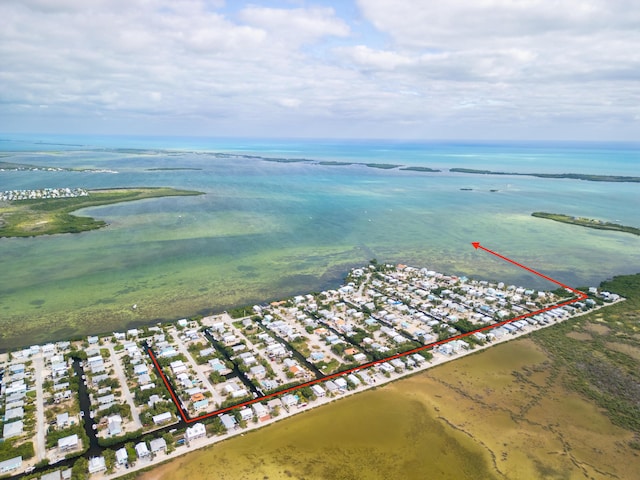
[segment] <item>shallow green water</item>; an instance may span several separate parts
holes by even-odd
[[[131,325],[175,318],[314,291],[337,285],[350,266],[362,265],[372,258],[388,262],[403,262],[449,272],[546,288],[550,286],[525,272],[471,247],[473,240],[570,285],[594,284],[615,274],[636,272],[640,264],[640,238],[631,235],[587,229],[529,217],[532,211],[547,211],[585,216],[639,226],[637,184],[618,184],[517,177],[497,177],[383,170],[358,166],[324,166],[306,163],[285,164],[252,159],[224,159],[205,154],[131,153],[84,151],[51,155],[16,154],[11,161],[48,165],[98,167],[118,170],[117,174],[78,172],[0,172],[1,189],[64,186],[95,188],[123,186],[167,186],[205,191],[203,196],[158,199],[87,209],[80,213],[107,220],[109,228],[75,235],[0,240],[0,328],[0,350],[80,334],[121,330]],[[147,168],[171,166],[202,169],[185,171],[151,171]]]

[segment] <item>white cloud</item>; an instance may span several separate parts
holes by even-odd
[[[7,0],[0,2],[0,59],[0,124],[3,130],[71,130],[77,128],[100,132],[302,136],[445,136],[474,137],[489,132],[495,137],[560,135],[589,138],[599,135],[639,138],[638,109],[640,102],[640,5],[630,0],[557,0],[552,8],[544,0],[450,0],[443,2],[412,0],[355,0],[360,11],[346,2],[335,3],[335,7],[317,6],[315,1],[281,1],[281,8],[231,2],[190,0]]]
[[[376,50],[364,45],[359,45],[352,47],[341,47],[336,49],[337,53],[342,54],[346,58],[365,68],[370,67],[382,70],[393,70],[400,66],[409,66],[417,63],[417,59],[397,52],[385,50]]]
[[[357,0],[364,14],[377,28],[391,34],[398,44],[422,47],[442,47],[446,44],[454,48],[471,45],[477,41],[485,42],[500,39],[511,38],[520,41],[558,32],[581,36],[612,28],[618,31],[637,31],[640,19],[637,3],[632,0],[556,0],[551,4],[546,0],[449,0],[445,2],[435,2],[428,0]]]
[[[307,9],[300,8],[292,9],[281,9],[253,6],[249,6],[240,11],[240,18],[248,24],[262,28],[269,32],[274,39],[298,45],[327,36],[333,36],[344,37],[349,35],[350,29],[344,21],[336,17],[333,9],[315,7]]]
[[[552,81],[562,71],[566,76],[619,75],[621,65],[638,72],[640,67],[640,6],[628,0],[558,0],[551,5],[546,0],[449,0],[445,3],[420,0],[358,0],[365,17],[393,39],[396,48],[417,53],[427,51],[448,52],[452,61],[463,60],[473,74],[489,78],[506,75],[507,79]]]
[[[298,108],[301,104],[301,100],[296,98],[282,98],[277,100],[277,103],[284,107],[289,108]]]

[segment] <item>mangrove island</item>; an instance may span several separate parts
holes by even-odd
[[[603,230],[609,230],[630,233],[636,235],[640,235],[640,229],[634,227],[621,225],[619,224],[581,217],[576,217],[562,214],[558,214],[543,212],[533,212],[531,215],[538,218],[543,218],[553,220],[559,222],[591,228]]]
[[[89,217],[74,216],[72,212],[84,208],[158,197],[177,196],[190,196],[204,194],[200,192],[161,187],[155,188],[137,188],[92,190],[74,189],[53,189],[57,192],[63,191],[65,195],[53,194],[46,189],[42,191],[16,192],[4,192],[3,198],[13,198],[10,200],[0,201],[0,237],[26,237],[64,233],[77,233],[105,227],[108,223]]]
[[[589,174],[567,173],[561,173],[557,174],[549,173],[529,173],[503,172],[477,169],[463,168],[452,168],[448,171],[455,173],[481,174],[488,175],[500,175],[523,176],[532,176],[541,178],[560,179],[567,179],[593,181],[606,182],[632,182],[636,183],[640,182],[640,177],[632,176],[608,175]]]

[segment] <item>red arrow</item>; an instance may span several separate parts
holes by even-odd
[[[312,385],[383,363],[393,359],[403,357],[423,350],[430,349],[442,344],[467,337],[477,332],[486,331],[522,319],[535,316],[540,313],[548,311],[586,299],[587,295],[547,276],[484,247],[478,242],[471,242],[474,248],[483,250],[506,261],[556,284],[575,293],[579,297],[534,311],[527,312],[519,316],[488,325],[475,330],[460,334],[384,358],[372,361],[338,372],[297,385],[283,390],[270,393],[260,397],[213,411],[191,419],[183,406],[173,391],[170,384],[151,349],[147,347],[147,352],[151,359],[156,370],[156,374],[163,380],[167,388],[183,422],[189,424],[213,417],[219,414],[243,407]]]
[[[472,245],[476,250],[479,249],[483,250],[506,261],[515,265],[536,275],[560,286],[571,291],[581,297],[580,299],[586,299],[588,296],[584,293],[566,285],[541,273],[536,271],[531,268],[521,264],[500,254],[489,249],[483,246],[478,242],[472,242]]]

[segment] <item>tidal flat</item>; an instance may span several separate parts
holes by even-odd
[[[182,457],[140,476],[141,480],[171,480],[185,478],[263,480],[267,479],[348,480],[390,478],[423,479],[529,479],[631,478],[640,468],[640,458],[628,444],[634,434],[613,424],[593,403],[566,389],[544,351],[530,339],[522,339],[498,346],[375,390],[366,392],[325,407]]]
[[[146,480],[191,478],[228,480],[245,479],[322,479],[329,480],[397,478],[420,479],[427,477],[447,479],[472,478],[480,480],[497,478],[491,472],[489,460],[482,449],[463,433],[452,429],[438,419],[420,399],[407,396],[403,386],[400,384],[362,393],[353,398],[311,411],[268,427],[185,456],[139,477]]]

